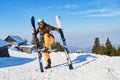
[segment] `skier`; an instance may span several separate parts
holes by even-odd
[[[54,37],[51,32],[51,31],[55,31],[59,32],[59,29],[54,27],[55,26],[52,26],[44,22],[44,19],[40,18],[41,19],[38,19],[37,23],[38,21],[38,27],[36,33],[36,34],[40,33],[40,40],[39,44],[40,42],[39,47],[40,49],[44,48],[44,55],[46,64],[45,69],[51,68],[51,61],[50,56],[49,52],[50,54],[49,49],[51,45],[54,41]],[[34,34],[34,30],[32,30],[32,34]]]

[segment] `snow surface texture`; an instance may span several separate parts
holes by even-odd
[[[74,69],[73,70],[69,70],[67,64],[66,65],[66,60],[65,53],[61,52],[54,53],[51,53],[52,64],[52,68],[47,70],[46,69],[44,73],[41,73],[39,69],[39,65],[38,61],[37,54],[28,54],[17,51],[16,52],[13,48],[12,50],[10,49],[9,51],[11,56],[10,58],[6,57],[7,58],[0,58],[0,80],[120,80],[120,57],[114,57],[102,56],[89,53],[83,53],[79,54],[75,53],[71,53],[70,56],[71,57]],[[44,57],[43,59],[43,64],[44,62]]]

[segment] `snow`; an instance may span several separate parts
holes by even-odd
[[[38,58],[36,53],[32,54],[28,54],[14,50],[15,49],[9,49],[9,54],[10,52],[11,57],[0,58],[0,80],[120,80],[120,57],[112,57],[97,55],[90,53],[80,53],[82,54],[75,53],[71,53],[70,55],[73,65],[74,69],[73,70],[69,70],[67,65],[66,60],[65,53],[63,52],[53,52],[51,53],[52,67],[51,69],[45,70],[45,72],[43,73],[40,72],[39,67]],[[43,65],[44,63],[44,56],[43,58]]]
[[[32,48],[36,46],[34,45],[28,44],[24,44],[19,46],[20,47],[25,47]]]
[[[2,47],[10,45],[9,43],[1,39],[0,40],[0,47]]]

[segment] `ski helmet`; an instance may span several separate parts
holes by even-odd
[[[37,22],[40,23],[44,23],[44,19],[40,18],[40,20],[39,18]]]

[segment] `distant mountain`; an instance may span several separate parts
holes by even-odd
[[[86,53],[90,53],[92,48],[90,47],[84,47],[80,49],[82,50],[82,51]]]
[[[75,52],[76,50],[80,50],[80,47],[70,46],[68,48],[70,52]]]
[[[89,53],[90,51],[91,53],[91,47],[78,47],[74,46],[70,46],[68,47],[70,52],[76,52],[76,50],[78,50]]]

